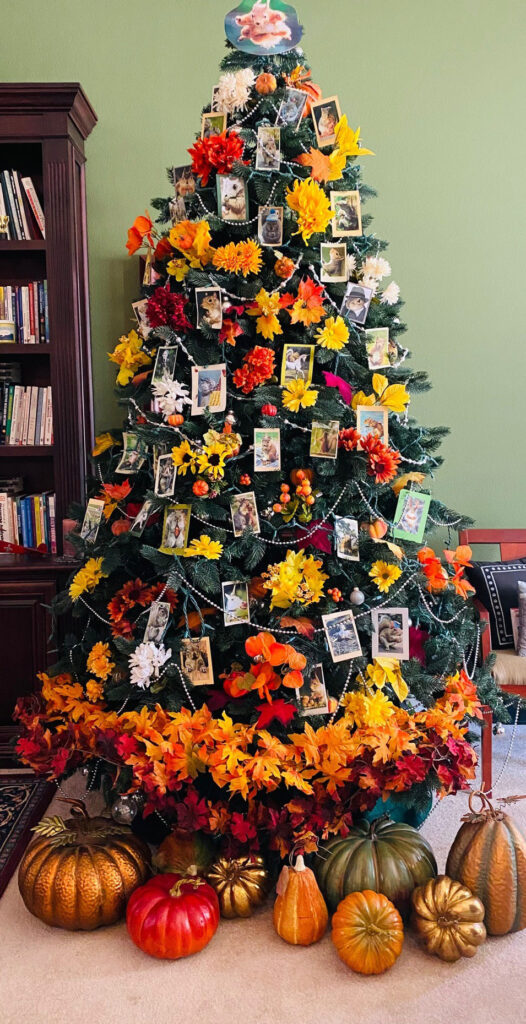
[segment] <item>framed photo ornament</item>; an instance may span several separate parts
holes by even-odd
[[[399,494],[394,520],[393,537],[418,543],[422,542],[425,532],[431,499],[430,494],[402,489]]]
[[[303,29],[299,22],[295,8],[291,5],[280,0],[244,0],[225,16],[225,33],[228,40],[237,50],[254,55],[270,55],[288,52],[298,46],[303,34]]]

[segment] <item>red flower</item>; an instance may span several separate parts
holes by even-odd
[[[219,334],[219,342],[221,343],[225,342],[233,346],[236,346],[236,338],[243,333],[242,329],[236,321],[226,318],[228,319],[223,319],[223,324]]]
[[[274,375],[275,363],[275,356],[273,350],[265,348],[261,346],[256,346],[244,355],[244,364],[234,372],[233,378],[234,384],[246,394],[251,393],[258,385],[263,383]]]
[[[173,612],[178,602],[178,595],[170,588],[166,588],[165,584],[161,582],[158,582],[151,587],[147,593],[145,603],[146,604],[153,602],[159,599],[170,604],[170,610]]]
[[[162,236],[159,240],[154,251],[154,261],[161,261],[167,257],[173,255],[173,249],[167,236]]]
[[[130,521],[122,517],[121,519],[114,521],[111,527],[112,532],[114,536],[118,536],[129,531],[131,525]]]
[[[184,313],[184,308],[188,301],[186,297],[178,293],[173,293],[163,286],[159,286],[149,299],[146,308],[146,314],[149,325],[153,328],[163,326],[169,326],[175,328],[190,329],[192,325]]]
[[[187,150],[192,158],[192,171],[201,178],[201,186],[207,186],[213,168],[222,175],[232,170],[234,163],[242,158],[244,146],[243,141],[235,131],[228,133],[226,131],[220,134],[197,140],[194,146]]]
[[[361,438],[360,433],[354,428],[341,429],[339,433],[339,447],[342,447],[349,451],[355,450]]]
[[[108,497],[118,502],[128,496],[131,491],[131,486],[127,478],[122,484],[103,484],[102,489]]]
[[[398,466],[401,458],[400,453],[391,449],[380,440],[370,435],[361,439],[361,449],[367,453],[368,457],[368,464],[367,469],[368,475],[373,476],[377,484],[385,484],[390,482],[396,475]]]

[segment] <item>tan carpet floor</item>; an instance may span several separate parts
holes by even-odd
[[[274,933],[269,906],[247,921],[223,921],[210,945],[199,954],[176,963],[155,961],[139,951],[129,940],[124,923],[95,933],[69,933],[47,927],[28,914],[20,900],[15,877],[0,902],[0,1024],[150,1024],[371,1024],[443,1024],[452,1020],[464,1024],[518,1024],[526,1019],[526,932],[488,940],[473,959],[449,965],[423,954],[409,932],[398,963],[384,976],[367,978],[352,973],[339,961],[328,934],[320,943],[306,949],[288,946]],[[463,795],[445,800],[426,822],[423,832],[434,847],[440,870],[444,869],[446,855],[467,802]],[[497,793],[501,796],[526,793],[526,727],[520,727],[507,770]],[[509,747],[509,727],[495,746],[495,776]],[[526,831],[526,800],[510,808],[515,819]],[[71,795],[80,793],[84,781],[75,777],[66,785]],[[98,794],[89,797],[92,809],[100,806]],[[53,802],[52,811],[59,812],[61,805]]]

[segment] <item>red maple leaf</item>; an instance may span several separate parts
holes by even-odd
[[[271,703],[265,702],[257,706],[257,709],[260,713],[256,723],[257,728],[264,728],[270,724],[273,720],[279,720],[281,724],[286,725],[292,720],[297,711],[296,706],[281,699],[277,699]]]

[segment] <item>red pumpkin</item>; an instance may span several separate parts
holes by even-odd
[[[200,951],[206,946],[216,932],[220,918],[218,898],[214,889],[201,878],[185,878],[175,874],[162,874],[154,877],[134,892],[128,903],[126,921],[129,934],[136,946],[146,953],[157,958],[175,960]]]
[[[268,416],[273,417],[277,415],[277,408],[274,404],[266,403],[261,409],[261,414]]]

